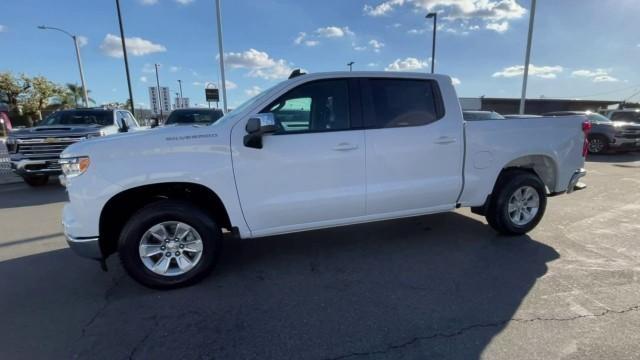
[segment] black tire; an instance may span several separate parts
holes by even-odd
[[[150,288],[167,289],[182,287],[194,284],[206,277],[214,268],[217,261],[222,239],[222,234],[220,229],[212,218],[203,210],[186,201],[172,200],[162,200],[146,206],[134,214],[126,224],[121,232],[118,245],[119,256],[123,266],[129,275],[139,283]],[[197,231],[202,240],[202,254],[198,263],[187,272],[183,274],[171,276],[160,275],[148,269],[144,264],[139,255],[139,246],[145,232],[155,225],[169,221],[177,221],[187,224]]]
[[[46,185],[48,183],[49,177],[50,176],[44,175],[31,175],[29,176],[24,176],[23,179],[27,184],[33,187],[37,187]]]
[[[546,191],[543,183],[538,176],[530,172],[519,170],[512,170],[501,175],[496,184],[487,211],[486,218],[489,225],[501,234],[508,235],[521,235],[527,233],[537,226],[544,214],[546,207]],[[527,186],[533,188],[538,195],[539,203],[537,212],[533,218],[524,224],[518,224],[513,221],[509,214],[509,200],[516,191]]]
[[[598,135],[591,135],[588,139],[589,143],[588,148],[588,152],[591,154],[603,154],[609,150],[609,141],[606,137]]]

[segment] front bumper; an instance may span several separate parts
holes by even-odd
[[[14,159],[10,159],[11,167],[17,174],[22,176],[35,175],[57,175],[62,173],[61,168],[59,163],[59,159],[22,159],[18,160]]]
[[[583,168],[576,170],[572,176],[566,191],[567,194],[572,193],[576,188],[579,181],[582,177],[586,176],[587,171]],[[579,187],[579,189],[580,189],[585,187]]]
[[[82,238],[75,238],[65,233],[66,240],[69,246],[76,254],[80,256],[97,260],[102,260],[103,258],[100,246],[98,237]]]
[[[609,145],[612,150],[636,150],[640,149],[640,138],[629,138],[615,137]]]

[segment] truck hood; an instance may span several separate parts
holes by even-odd
[[[38,126],[30,128],[20,129],[13,130],[10,134],[11,137],[20,138],[49,137],[82,137],[91,134],[97,134],[103,126],[97,125],[94,126]]]
[[[150,152],[163,153],[182,151],[187,147],[208,146],[222,144],[224,140],[220,130],[213,126],[159,127],[142,131],[135,131],[94,138],[71,145],[62,153],[62,157],[84,156],[88,155],[96,158],[117,156],[121,159],[126,159],[130,156],[139,156]],[[228,146],[228,135],[226,143]]]

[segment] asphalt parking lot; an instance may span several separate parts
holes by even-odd
[[[588,163],[587,190],[551,199],[541,225],[527,236],[511,238],[497,236],[481,218],[465,210],[445,214],[245,241],[227,241],[224,255],[214,275],[194,287],[163,293],[143,288],[125,276],[116,258],[108,259],[109,273],[102,272],[96,263],[75,256],[65,245],[58,218],[66,196],[62,187],[54,184],[36,189],[20,184],[0,185],[0,359],[68,359],[72,358],[139,359],[162,357],[174,359],[367,359],[481,358],[498,359],[638,359],[640,345],[640,153],[594,157]]]

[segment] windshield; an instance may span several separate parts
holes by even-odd
[[[619,121],[623,121],[636,123],[640,123],[640,112],[636,111],[622,111],[618,112],[614,112],[611,116],[611,120]]]
[[[173,124],[201,124],[206,125],[211,124],[215,122],[223,116],[223,111],[216,109],[208,110],[210,109],[203,109],[201,110],[176,110],[172,112],[165,123],[166,125]]]
[[[610,122],[612,121],[608,118],[600,114],[594,113],[589,113],[591,114],[587,114],[587,117],[590,122]]]
[[[93,125],[106,126],[113,124],[113,117],[112,112],[108,111],[61,111],[53,114],[48,117],[40,124],[41,126],[64,125],[72,125],[89,126]]]

